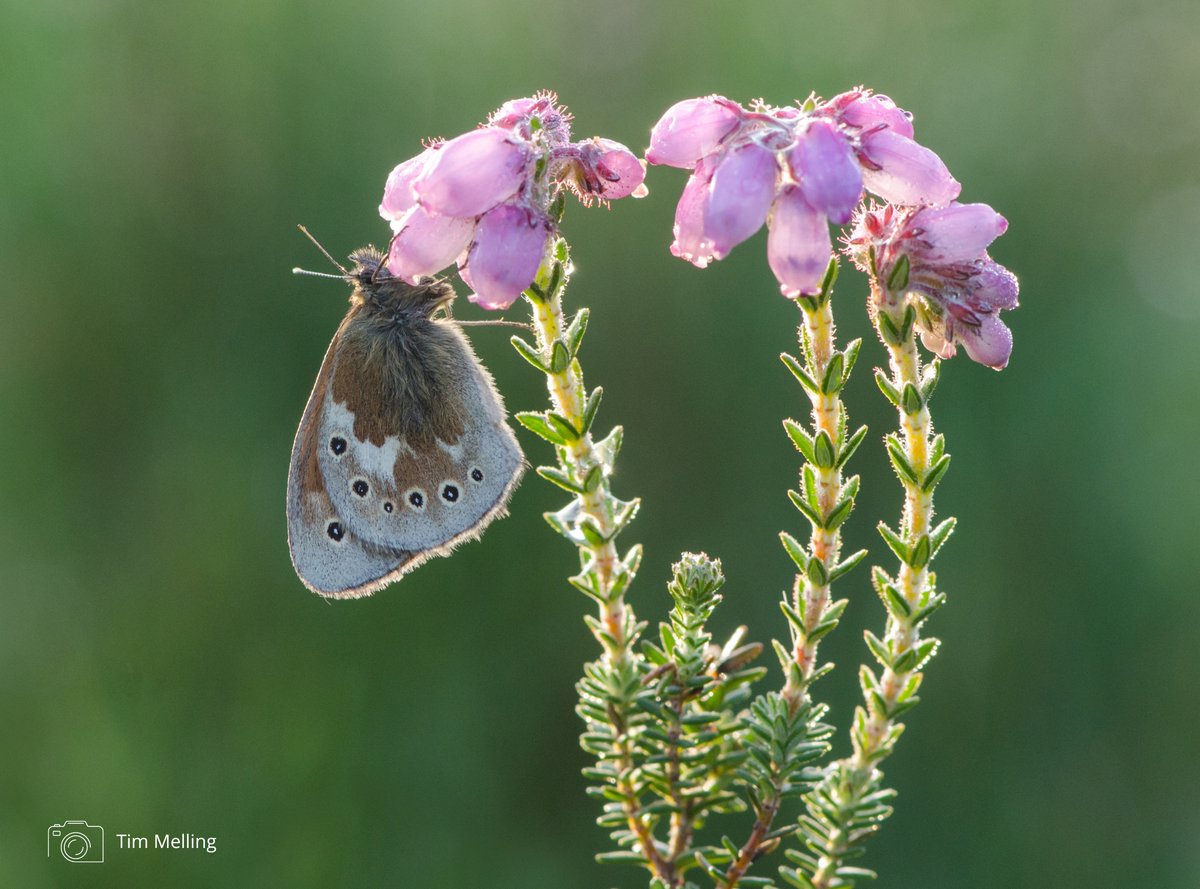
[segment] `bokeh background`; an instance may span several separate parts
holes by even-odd
[[[887,774],[901,798],[865,860],[889,887],[1194,887],[1200,884],[1200,554],[1198,233],[1200,229],[1200,7],[1190,2],[982,2],[496,3],[66,0],[0,3],[0,886],[595,887],[645,885],[640,874],[591,862],[608,843],[584,794],[572,685],[594,647],[580,620],[588,604],[564,582],[576,555],[542,523],[561,495],[531,474],[488,535],[367,601],[326,604],[295,580],[285,545],[284,486],[293,431],[347,294],[338,282],[292,278],[290,268],[325,264],[294,227],[303,221],[338,255],[388,235],[375,210],[387,172],[429,137],[466,131],[506,99],[552,87],[575,113],[577,135],[603,134],[641,150],[658,115],[677,99],[712,92],[779,103],[867,83],[916,113],[918,139],[938,151],[964,185],[963,200],[991,202],[1012,224],[992,252],[1023,280],[1012,364],[1000,375],[960,358],[947,365],[933,408],[955,458],[937,505],[961,521],[938,569],[951,602],[930,628],[945,641]],[[721,556],[729,578],[718,631],[746,622],[758,640],[786,632],[775,603],[791,574],[775,533],[803,530],[785,495],[799,464],[779,425],[806,403],[776,355],[794,346],[795,315],[767,271],[763,233],[703,273],[666,253],[682,172],[653,168],[648,199],[598,211],[570,206],[565,223],[578,269],[568,300],[594,309],[584,357],[589,382],[606,388],[600,423],[627,427],[616,493],[645,500],[626,542],[644,541],[647,557],[631,601],[645,619],[662,618],[669,565],[685,547]],[[872,525],[897,513],[900,495],[878,440],[894,421],[869,376],[884,357],[865,320],[863,277],[845,270],[836,298],[842,337],[868,340],[846,399],[873,434],[854,461],[865,482],[847,542],[886,559]],[[862,568],[844,583],[853,604],[823,651],[840,665],[819,687],[842,730],[855,702],[862,630],[883,620]],[[513,410],[542,406],[543,385],[495,329],[471,332]],[[91,869],[45,858],[48,825],[83,818],[108,829],[109,862]],[[115,833],[216,835],[218,852],[117,852]],[[532,461],[549,458],[543,443],[521,433]]]

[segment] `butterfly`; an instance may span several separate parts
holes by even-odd
[[[349,309],[327,351],[295,436],[290,463],[287,496],[288,541],[293,565],[301,581],[312,591],[331,598],[356,598],[382,589],[433,556],[447,555],[458,543],[477,538],[491,521],[502,515],[526,465],[490,373],[481,364],[458,324],[443,314],[456,295],[448,282],[423,279],[412,285],[390,274],[379,251],[369,247],[351,253],[352,269],[342,271],[353,287]]]

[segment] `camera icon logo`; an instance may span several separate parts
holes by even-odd
[[[47,828],[47,857],[61,856],[64,860],[76,863],[102,863],[104,859],[104,831],[102,826],[89,824],[85,821],[67,821]]]

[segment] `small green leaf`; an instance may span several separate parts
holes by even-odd
[[[913,616],[912,622],[913,626],[919,626],[944,604],[946,599],[945,595],[941,593],[937,593],[932,596],[927,604],[916,612]]]
[[[950,455],[943,455],[930,468],[925,476],[921,486],[922,490],[926,492],[932,491],[940,481],[949,466],[951,458]]]
[[[576,494],[583,493],[584,489],[574,483],[567,473],[555,467],[547,466],[539,466],[536,470],[537,474],[548,481],[571,493]]]
[[[808,504],[815,510],[820,510],[819,485],[814,465],[807,464],[802,467],[801,476],[802,492]]]
[[[597,548],[605,544],[608,538],[603,533],[590,516],[585,516],[578,524],[578,529],[590,546]]]
[[[553,344],[551,352],[551,359],[549,369],[552,374],[562,374],[570,364],[571,356],[566,347],[560,340],[556,340]]]
[[[832,583],[854,568],[867,556],[868,552],[866,549],[862,549],[847,558],[834,567],[829,576],[829,582]]]
[[[822,297],[828,298],[837,279],[839,271],[839,265],[836,254],[832,254],[823,276],[820,286],[820,293]]]
[[[893,293],[898,293],[904,291],[908,285],[910,263],[906,254],[902,254],[900,258],[896,263],[888,277],[886,288]]]
[[[940,378],[941,360],[935,357],[930,363],[922,374],[921,387],[921,396],[924,401],[928,402],[936,388]]]
[[[824,520],[824,529],[831,531],[836,530],[849,516],[854,506],[854,501],[853,497],[845,497],[832,508]]]
[[[886,311],[879,311],[876,317],[879,331],[886,344],[895,346],[899,345],[904,341],[899,328]]]
[[[569,442],[558,429],[549,422],[544,414],[532,412],[520,412],[515,415],[515,419],[523,426],[539,436],[553,444],[560,445],[565,445]]]
[[[516,351],[532,365],[540,371],[544,373],[548,371],[536,349],[519,336],[515,335],[511,337],[510,341]]]
[[[566,346],[572,358],[576,356],[587,328],[591,310],[585,307],[578,310],[572,319],[566,331],[565,336]]]
[[[866,664],[861,664],[859,670],[859,677],[860,687],[865,697],[878,692],[879,688],[879,682],[872,669]]]
[[[887,668],[892,667],[893,659],[885,643],[868,630],[864,632],[864,637],[867,645],[872,654],[881,665]]]
[[[595,387],[587,398],[585,404],[583,413],[581,435],[586,434],[590,429],[593,423],[603,395],[603,389],[600,387]]]
[[[920,570],[928,564],[930,559],[931,550],[930,537],[926,534],[922,534],[911,547],[908,562],[909,566],[915,570]]]
[[[843,373],[845,365],[845,359],[842,353],[834,352],[829,361],[822,382],[822,391],[827,395],[833,395],[839,392],[843,384]]]
[[[898,619],[902,620],[911,616],[912,612],[911,608],[895,586],[889,583],[883,586],[883,597],[885,608]]]
[[[848,440],[841,450],[836,461],[835,468],[842,469],[860,445],[868,431],[867,426],[861,426]]]
[[[931,555],[931,559],[936,555],[955,528],[957,520],[953,517],[949,517],[934,528],[930,535],[930,539],[932,548]]]
[[[826,567],[820,559],[816,558],[811,558],[808,563],[806,575],[811,585],[815,587],[821,587],[826,586],[829,582],[829,574]]]
[[[563,262],[559,261],[554,263],[550,272],[549,283],[547,289],[548,295],[554,295],[560,290],[564,279],[565,273]],[[561,206],[557,214],[561,216]]]
[[[813,441],[813,453],[812,462],[821,469],[830,469],[835,465],[836,459],[833,442],[825,430],[820,430]]]
[[[936,434],[932,440],[930,446],[930,463],[936,463],[945,452],[945,439],[943,434]]]
[[[815,527],[819,528],[824,527],[824,520],[816,510],[797,492],[793,490],[789,490],[788,495],[795,506]]]
[[[803,616],[794,609],[785,601],[781,601],[780,606],[785,616],[794,627],[799,634],[801,638],[805,638],[807,634],[805,623]],[[791,659],[789,654],[789,663]]]
[[[775,639],[771,639],[772,646],[785,673],[793,662],[791,653],[784,647],[782,643]]]
[[[902,397],[902,404],[904,412],[910,416],[914,416],[918,414],[924,406],[923,402],[917,389],[912,383],[906,383],[903,390]]]
[[[845,368],[843,374],[843,385],[848,379],[852,370],[856,363],[858,358],[862,343],[862,339],[858,338],[850,342],[844,350],[845,360]]]
[[[583,492],[588,493],[594,493],[598,488],[603,478],[603,468],[598,464],[592,466],[584,480],[583,488]]]
[[[877,526],[878,531],[894,554],[902,561],[907,563],[908,559],[908,546],[895,531],[892,530],[886,523],[881,521]]]
[[[533,303],[544,303],[548,301],[548,296],[537,281],[533,281],[524,291],[524,295]]]
[[[564,444],[578,440],[580,434],[572,422],[564,416],[555,412],[546,412],[545,417],[548,422],[562,438]]]
[[[556,512],[547,512],[542,515],[547,522],[556,532],[570,541],[574,542],[574,537],[570,525],[570,521],[573,516],[572,510],[576,508],[576,504],[574,501],[567,507]]]
[[[889,379],[882,369],[876,368],[874,372],[877,384],[881,391],[885,396],[894,406],[899,407],[900,401],[900,396],[898,391]],[[882,315],[879,317],[887,317]]]
[[[792,356],[786,353],[781,353],[780,358],[796,378],[808,391],[814,395],[822,395],[822,390],[796,359]]]
[[[813,440],[795,420],[785,419],[783,423],[786,432],[796,448],[805,458],[809,462],[814,462]]]
[[[889,435],[886,440],[886,447],[893,466],[901,480],[909,484],[917,484],[917,474],[908,461],[902,446],[897,438],[893,435]]]
[[[807,571],[808,556],[806,550],[796,539],[786,532],[780,532],[780,538],[786,551],[801,573]]]
[[[617,510],[614,516],[614,526],[610,539],[622,531],[636,516],[640,508],[640,498],[636,498],[627,502],[616,501],[622,504]]]
[[[601,462],[611,471],[615,465],[615,461],[620,451],[623,441],[623,427],[618,425],[614,427],[606,437],[595,444],[594,449]]]

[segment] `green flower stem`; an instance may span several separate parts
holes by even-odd
[[[949,464],[942,436],[934,436],[928,405],[939,374],[937,360],[923,368],[916,344],[915,308],[906,301],[903,285],[893,290],[873,280],[872,295],[877,330],[889,353],[890,376],[877,371],[879,387],[898,410],[900,433],[885,438],[890,459],[906,493],[899,532],[880,524],[880,533],[900,562],[894,578],[880,568],[874,569],[873,582],[888,612],[883,640],[867,632],[867,644],[882,673],[864,664],[859,672],[865,704],[857,709],[851,735],[853,755],[833,765],[826,779],[808,798],[810,847],[819,854],[810,884],[818,889],[850,886],[870,871],[844,866],[845,859],[861,853],[861,844],[892,811],[887,804],[893,791],[881,789],[882,774],[877,767],[892,751],[904,727],[898,717],[917,703],[923,667],[936,652],[938,639],[920,637],[920,626],[945,599],[936,589],[929,564],[954,527],[952,518],[933,528],[933,492]]]
[[[599,605],[599,616],[586,622],[605,653],[600,663],[590,665],[582,683],[602,702],[599,712],[586,701],[580,707],[588,727],[584,747],[603,751],[596,771],[604,799],[617,804],[635,852],[655,876],[671,887],[679,884],[675,868],[655,842],[652,816],[645,813],[636,779],[637,765],[635,734],[638,717],[633,702],[641,688],[640,663],[633,647],[642,629],[623,597],[636,572],[641,550],[637,546],[621,559],[614,539],[636,513],[638,503],[621,501],[612,495],[609,483],[622,434],[619,427],[600,443],[590,434],[602,390],[587,392],[577,354],[586,329],[587,309],[582,309],[568,324],[561,299],[570,273],[567,245],[560,239],[539,270],[537,279],[524,295],[531,306],[536,345],[513,337],[515,349],[545,374],[552,408],[548,412],[517,414],[518,421],[554,445],[557,467],[539,467],[539,474],[570,492],[574,499],[564,510],[546,516],[552,527],[578,547],[582,568],[570,581]]]
[[[586,570],[595,574],[602,600],[600,617],[606,633],[598,638],[610,660],[621,661],[629,656],[629,641],[626,637],[626,606],[622,595],[612,596],[614,567],[619,560],[614,539],[615,524],[607,478],[601,478],[598,486],[589,491],[585,485],[588,474],[603,464],[596,453],[590,430],[564,444],[568,458],[565,468],[569,468],[576,482],[585,489],[578,495],[579,510],[593,521],[603,540],[598,542],[587,541],[582,548],[587,554]],[[554,410],[580,428],[583,424],[585,400],[582,370],[577,358],[572,358],[564,370],[547,372],[547,384]],[[555,343],[564,343],[565,329],[560,287],[548,300],[532,300],[534,324],[540,350],[547,355],[552,355]]]
[[[785,420],[785,429],[806,460],[801,472],[801,492],[792,492],[792,500],[809,521],[812,528],[807,549],[785,533],[781,539],[798,567],[791,600],[783,605],[790,624],[791,648],[778,651],[787,678],[780,694],[790,716],[797,717],[811,705],[809,687],[826,669],[818,666],[818,641],[836,626],[846,602],[831,602],[831,582],[863,558],[864,551],[839,564],[842,542],[840,527],[852,508],[858,485],[856,478],[844,484],[842,469],[865,433],[865,429],[848,438],[846,412],[840,396],[861,345],[857,340],[840,353],[835,347],[835,327],[830,296],[838,265],[832,261],[819,294],[795,299],[803,320],[798,332],[802,362],[789,355],[780,356],[805,389],[811,405],[811,427],[807,430],[794,420]],[[782,768],[774,773],[764,796],[759,800],[751,833],[724,875],[724,886],[735,887],[753,862],[778,840],[771,828],[788,788],[787,773]]]
[[[863,434],[846,438],[846,410],[839,396],[861,344],[856,340],[843,353],[835,350],[835,327],[830,296],[833,274],[817,297],[800,297],[796,301],[804,319],[799,331],[801,351],[805,361],[800,378],[811,403],[812,429],[801,431],[806,440],[797,443],[808,459],[802,477],[811,470],[814,485],[806,494],[819,519],[830,518],[845,499],[852,506],[858,480],[844,485],[842,468]],[[797,669],[789,670],[783,693],[794,713],[807,699],[809,686],[817,677],[819,640],[836,625],[844,603],[831,604],[831,581],[838,572],[842,540],[839,527],[844,516],[836,522],[811,520],[812,529],[802,570],[796,575],[791,603],[794,616],[792,630],[792,657]],[[846,570],[863,557],[861,552],[848,561]],[[790,427],[794,439],[800,430]]]
[[[855,739],[855,751],[851,761],[856,771],[867,771],[888,754],[900,726],[895,720],[897,706],[912,700],[922,677],[918,669],[933,653],[932,649],[915,663],[903,655],[916,651],[920,638],[919,626],[929,612],[922,613],[933,595],[932,576],[928,567],[933,555],[929,542],[934,512],[933,493],[941,474],[932,474],[934,461],[948,460],[940,441],[934,442],[928,400],[938,372],[936,359],[924,375],[917,349],[913,310],[903,302],[903,297],[878,286],[876,294],[881,303],[879,318],[886,317],[892,325],[881,333],[888,347],[893,389],[901,395],[898,407],[904,458],[897,470],[906,493],[900,535],[903,544],[896,584],[907,608],[891,601],[884,641],[891,664],[886,664],[877,688],[883,707],[868,694],[869,717],[863,734]],[[892,328],[902,331],[900,338],[891,337]]]

